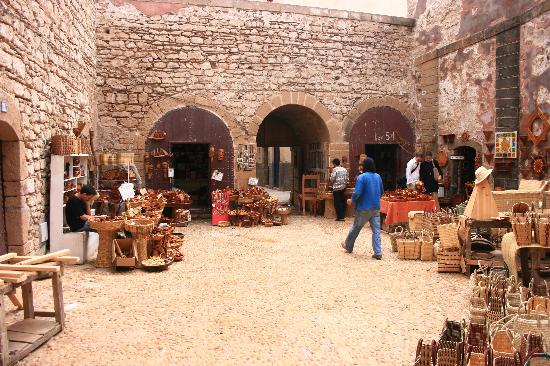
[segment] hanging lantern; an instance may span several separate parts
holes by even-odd
[[[211,161],[211,163],[214,159],[215,155],[215,147],[212,145],[210,145],[209,152],[209,154],[208,154]]]
[[[224,149],[220,148],[218,150],[218,155],[217,157],[218,161],[223,161],[225,157],[225,153]]]

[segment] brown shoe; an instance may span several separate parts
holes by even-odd
[[[381,260],[382,259],[382,255],[373,254],[372,257],[373,258],[377,260]]]
[[[348,253],[352,253],[346,248],[345,241],[343,241],[342,243],[341,241],[341,247]]]

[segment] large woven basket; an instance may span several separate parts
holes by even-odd
[[[119,153],[116,155],[117,163],[118,164],[129,165],[133,165],[134,163],[134,153],[130,153],[127,152],[123,153]]]
[[[124,220],[116,219],[117,220],[101,221],[97,221],[91,220],[90,223],[90,227],[95,230],[100,232],[103,231],[117,231],[121,230],[124,226]]]
[[[418,232],[422,230],[423,228],[423,220],[424,212],[422,211],[410,211],[408,214],[408,218],[409,230],[414,232]]]
[[[434,244],[433,237],[426,235],[422,235],[420,239],[421,245],[421,249],[420,260],[423,261],[433,261],[434,259]]]
[[[398,251],[397,246],[397,239],[402,238],[404,235],[404,230],[402,226],[397,226],[393,232],[389,234],[390,238],[392,252],[396,252]]]
[[[397,239],[398,258],[408,260],[416,260],[420,258],[420,251],[421,247],[420,240],[413,237],[414,238],[403,238]]]
[[[75,154],[77,149],[76,144],[76,140],[74,137],[66,135],[56,135],[52,136],[51,143],[51,153],[54,155],[68,155]]]
[[[531,220],[527,218],[516,217],[513,218],[512,227],[516,240],[517,245],[520,246],[526,245],[530,245],[532,241],[532,225]]]
[[[456,250],[457,251],[452,251],[440,249],[437,254],[438,272],[457,273],[461,272],[461,255],[460,251]]]
[[[428,343],[424,343],[422,339],[420,339],[417,346],[416,356],[414,366],[433,366],[433,360],[434,354],[436,347],[435,341]]]
[[[125,221],[125,229],[130,232],[134,236],[148,236],[152,232],[154,225],[153,220],[149,219],[133,219]]]
[[[441,243],[441,249],[452,249],[459,248],[460,245],[458,233],[458,224],[454,223],[439,225],[438,224],[437,229]]]

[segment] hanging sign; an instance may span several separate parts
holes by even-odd
[[[248,185],[252,186],[256,186],[258,183],[258,178],[254,177],[250,177],[248,180]]]
[[[212,174],[212,175],[211,179],[217,181],[222,181],[223,179],[223,173],[217,170],[214,170]]]
[[[124,183],[119,187],[119,191],[123,200],[126,200],[135,197],[134,183]]]
[[[450,156],[450,159],[453,160],[463,160],[466,158],[463,156],[455,155],[457,156]]]

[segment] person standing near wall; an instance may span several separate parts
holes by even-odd
[[[345,193],[346,186],[349,180],[349,177],[347,169],[341,166],[340,160],[336,158],[332,161],[333,165],[333,169],[330,177],[330,181],[332,185],[333,191],[333,196],[334,206],[336,213],[336,221],[345,221],[346,204]]]
[[[420,180],[420,166],[422,162],[423,156],[421,152],[416,152],[414,157],[407,163],[406,170],[406,180],[407,188],[414,190],[416,182]]]
[[[352,227],[349,232],[345,241],[340,244],[350,254],[353,250],[355,242],[360,232],[366,223],[369,222],[372,230],[372,245],[374,253],[372,257],[378,260],[382,259],[381,235],[380,230],[380,200],[384,191],[382,179],[376,172],[374,160],[371,158],[366,158],[363,163],[363,173],[358,177],[351,200],[355,207],[355,219]]]
[[[439,210],[440,208],[438,197],[439,183],[443,176],[442,170],[437,161],[433,159],[433,154],[429,150],[425,155],[425,161],[422,162],[420,166],[420,181],[424,182],[425,192],[428,194],[432,195],[436,205],[436,209]]]

